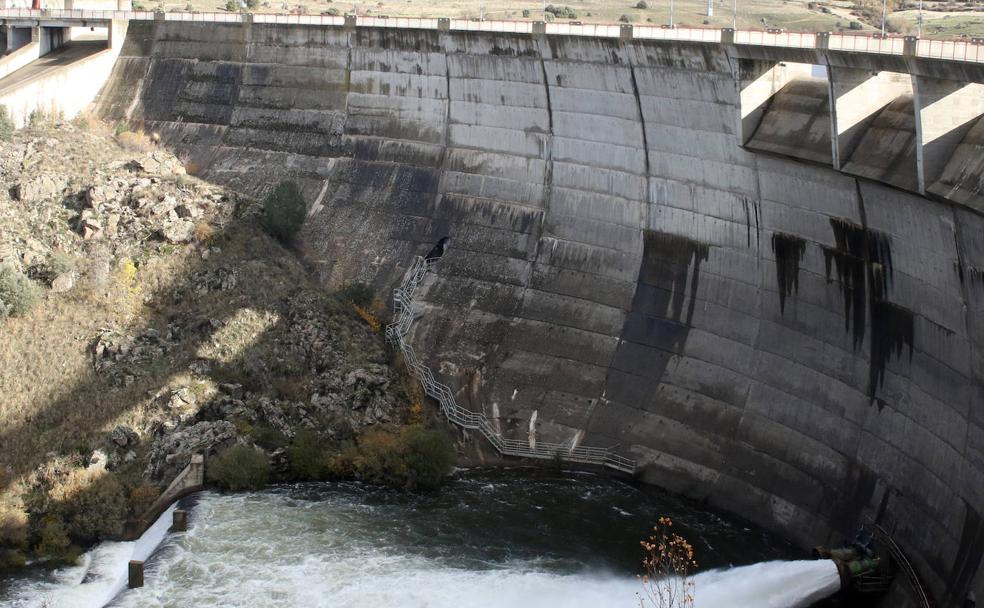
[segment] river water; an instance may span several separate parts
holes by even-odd
[[[836,573],[831,562],[792,561],[801,554],[782,540],[667,493],[592,474],[525,469],[460,470],[446,487],[434,494],[411,494],[355,483],[290,485],[248,494],[201,493],[190,502],[191,520],[188,532],[168,535],[147,562],[145,588],[122,591],[109,605],[116,607],[302,607],[373,608],[385,606],[443,608],[638,607],[640,542],[660,515],[672,516],[676,530],[692,541],[703,573],[697,577],[697,608],[802,608],[837,589]],[[90,553],[89,561],[102,564],[16,580],[0,602],[0,606],[94,608],[106,587],[93,588],[90,604],[78,584],[102,582],[114,567],[125,573],[125,559],[114,566],[112,557],[92,558],[104,546]]]

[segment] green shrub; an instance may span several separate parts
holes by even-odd
[[[531,13],[529,9],[523,9],[522,12],[522,16],[525,18],[529,18],[531,15]]]
[[[625,23],[630,23],[634,21],[635,21],[635,17],[632,15],[627,14],[623,14],[619,17],[619,21]]]
[[[239,4],[238,0],[227,0],[224,9],[229,12],[239,12],[240,8],[240,4]]]
[[[48,500],[44,503],[44,517],[57,519],[71,539],[83,544],[97,541],[120,533],[128,511],[128,502],[124,489],[115,474],[93,468],[76,468],[54,479],[47,493]]]
[[[649,8],[649,6],[646,0],[639,0],[635,7],[638,9],[644,10]]]
[[[289,181],[285,181],[277,185],[264,201],[264,208],[265,214],[264,225],[269,234],[281,241],[287,243],[293,240],[302,227],[306,214],[306,205],[300,190],[296,183]]]
[[[250,428],[248,432],[250,439],[258,446],[265,450],[271,451],[283,448],[287,446],[289,442],[282,432],[267,426],[258,425]]]
[[[257,8],[259,5],[259,0],[246,0],[247,2],[247,7],[252,10],[253,9]]]
[[[50,275],[57,276],[74,271],[75,269],[75,258],[71,255],[64,252],[56,251],[50,255],[46,263],[45,268]]]
[[[38,555],[46,558],[55,565],[71,565],[76,563],[80,554],[80,550],[77,546],[72,544],[61,522],[54,518],[48,518],[40,530],[38,543],[35,545],[34,552]]]
[[[288,455],[290,470],[292,477],[298,480],[319,480],[324,479],[327,473],[327,466],[326,451],[322,440],[315,431],[308,429],[302,429],[295,436],[288,450]]]
[[[35,307],[42,297],[43,291],[41,287],[19,272],[10,267],[2,266],[0,270],[0,319],[9,316],[21,316],[26,314]]]
[[[341,11],[338,8],[332,7],[326,10],[323,14],[325,14],[331,16],[337,16],[341,15]]]
[[[415,425],[402,428],[398,433],[382,431],[369,432],[360,437],[357,444],[349,446],[329,460],[329,469],[332,474],[343,477],[352,477],[370,483],[387,485],[413,490],[429,490],[436,489],[453,468],[455,461],[454,447],[446,435],[437,431],[430,431]]]
[[[231,490],[260,489],[268,483],[271,468],[269,458],[265,453],[252,447],[238,444],[227,449],[217,456],[209,461],[206,468],[209,480],[223,488]]]
[[[0,141],[11,141],[15,128],[13,121],[9,114],[7,107],[3,105],[0,105]]]
[[[405,438],[406,444],[405,460],[407,468],[407,486],[412,489],[436,489],[453,469],[456,459],[454,447],[447,435],[438,431],[429,431],[417,426],[409,428]]]
[[[26,557],[19,550],[0,548],[0,574],[6,570],[11,570],[26,567]]]
[[[558,18],[577,19],[577,14],[575,10],[569,6],[560,6],[548,5],[545,9],[545,13],[549,13]]]
[[[849,24],[849,29],[852,30],[861,30],[863,27],[861,23],[857,21],[851,21]]]

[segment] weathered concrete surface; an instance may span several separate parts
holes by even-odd
[[[836,140],[833,152],[834,167],[840,169],[857,147],[862,137],[883,108],[901,96],[912,94],[911,76],[904,74],[834,67],[830,67],[831,98],[834,110],[834,127]]]
[[[742,514],[806,545],[840,539],[865,514],[882,521],[906,548],[945,606],[957,606],[969,589],[984,597],[981,563],[984,531],[984,322],[984,219],[970,211],[826,168],[744,149],[738,73],[726,48],[698,44],[306,27],[196,25],[162,22],[134,25],[99,107],[106,118],[142,121],[163,133],[205,176],[260,195],[285,176],[300,180],[311,206],[303,247],[330,287],[359,279],[388,292],[412,257],[446,234],[455,242],[423,297],[430,309],[418,326],[414,345],[446,383],[459,388],[459,402],[486,413],[509,436],[612,446],[640,461],[643,478]],[[913,98],[903,96],[886,104],[866,127],[844,168],[903,188],[917,189]]]

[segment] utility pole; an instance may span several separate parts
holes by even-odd
[[[669,21],[669,25],[671,28],[674,26],[673,15],[674,4],[674,0],[670,0],[670,8]]]
[[[710,17],[713,16],[713,0],[707,0],[707,5],[706,16]]]
[[[923,20],[923,15],[922,10],[923,4],[922,0],[919,0],[919,10],[917,20],[917,37],[921,39],[921,32]]]
[[[883,0],[883,12],[881,22],[881,33],[884,38],[886,31],[886,24],[887,4],[887,0]]]
[[[734,28],[737,32],[737,16],[738,0],[734,0],[733,11],[733,30]]]

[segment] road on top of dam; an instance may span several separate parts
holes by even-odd
[[[101,51],[106,50],[107,40],[75,40],[67,43],[62,47],[51,52],[32,62],[26,66],[0,79],[0,95],[17,88],[78,61],[83,60]]]

